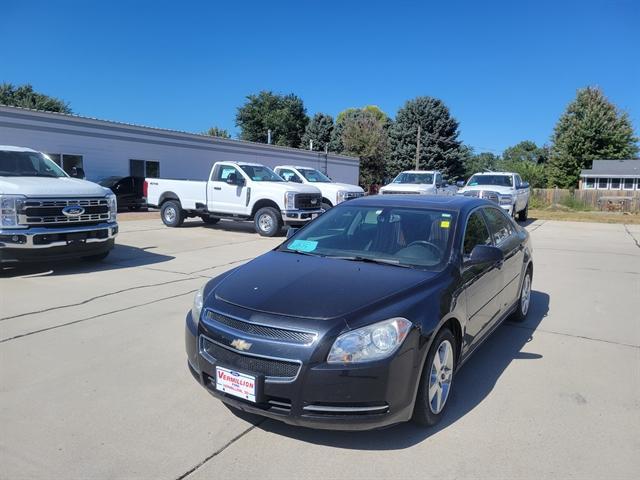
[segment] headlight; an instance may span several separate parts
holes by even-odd
[[[341,335],[335,340],[327,358],[327,363],[359,363],[379,360],[390,356],[398,349],[406,337],[412,325],[410,321],[404,318],[394,318],[354,330]]]
[[[198,290],[194,298],[191,313],[194,324],[198,325],[200,320],[200,316],[202,311],[203,305],[203,299],[205,284]]]
[[[511,205],[513,202],[513,196],[511,195],[501,195],[499,199],[500,206],[501,205]]]
[[[295,200],[296,192],[286,192],[284,198],[285,211],[286,210],[296,209],[295,208]]]
[[[346,196],[348,192],[343,190],[339,190],[336,195],[336,203],[340,203],[344,201]]]
[[[18,212],[23,209],[26,197],[21,195],[0,195],[0,228],[18,228]]]
[[[113,194],[108,194],[107,197],[109,208],[110,215],[109,220],[109,221],[114,222],[116,221],[117,211],[117,197]]]

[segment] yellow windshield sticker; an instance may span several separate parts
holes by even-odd
[[[442,220],[440,223],[440,227],[443,228],[449,228],[450,226],[450,221],[446,220]]]

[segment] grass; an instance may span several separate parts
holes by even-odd
[[[563,206],[557,206],[540,209],[531,207],[528,214],[531,219],[544,220],[573,221],[578,222],[610,223],[608,224],[640,224],[640,214],[624,213],[589,211],[576,211]]]

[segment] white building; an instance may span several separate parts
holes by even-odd
[[[640,159],[630,159],[626,160],[594,160],[591,169],[586,169],[581,171],[579,189],[584,190],[593,190],[640,191]]]
[[[205,179],[209,173],[212,163],[219,161],[240,161],[261,163],[270,167],[286,164],[302,165],[319,169],[338,182],[358,184],[359,174],[359,159],[347,156],[243,141],[102,120],[74,115],[38,111],[0,105],[0,145],[12,145],[28,147],[46,153],[68,172],[74,167],[81,167],[90,181],[112,176],[139,176],[181,179]]]

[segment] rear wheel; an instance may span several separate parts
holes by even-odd
[[[280,213],[275,208],[269,207],[263,207],[255,214],[254,223],[256,232],[265,237],[272,237],[278,234],[282,226],[282,219]]]
[[[527,203],[524,209],[518,213],[518,220],[523,222],[527,220],[528,216],[528,203]]]
[[[442,328],[432,344],[426,359],[421,378],[414,409],[413,418],[414,422],[424,426],[435,426],[441,419],[450,396],[456,363],[456,342],[453,333],[447,328]]]
[[[185,214],[181,207],[180,202],[173,200],[169,200],[162,204],[161,211],[161,217],[164,224],[169,227],[179,227],[183,223],[185,218]]]
[[[528,313],[531,301],[531,294],[532,274],[531,269],[527,269],[525,276],[522,283],[521,290],[516,311],[511,315],[511,320],[517,322],[521,322],[525,320]]]

